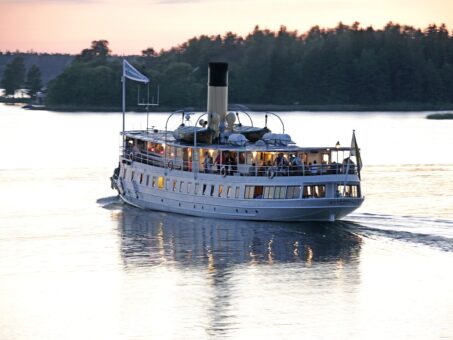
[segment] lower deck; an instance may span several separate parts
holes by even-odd
[[[222,176],[218,174],[198,173],[166,169],[147,165],[142,163],[133,162],[121,164],[117,184],[120,195],[126,202],[142,208],[173,212],[198,216],[233,219],[270,220],[286,221],[319,220],[336,220],[358,208],[363,201],[360,188],[360,182],[357,175],[340,175],[273,177]]]

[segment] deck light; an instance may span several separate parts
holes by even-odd
[[[340,147],[340,143],[338,140],[336,144],[335,143],[335,148],[338,150]]]

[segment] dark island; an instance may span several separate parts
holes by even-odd
[[[430,114],[426,116],[427,119],[438,120],[446,120],[453,119],[453,113],[433,113],[435,114]]]

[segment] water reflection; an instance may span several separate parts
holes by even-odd
[[[124,205],[115,215],[121,232],[121,253],[125,268],[171,264],[186,266],[205,266],[211,271],[235,265],[252,265],[296,262],[311,265],[320,262],[348,262],[357,260],[360,252],[361,238],[348,229],[352,222],[340,221],[333,223],[286,223],[218,220],[201,218],[159,212],[145,211]]]
[[[324,305],[324,299],[338,302],[344,300],[360,283],[359,257],[363,240],[348,229],[349,222],[325,223],[270,223],[206,219],[181,215],[141,210],[125,205],[117,205],[113,212],[120,234],[120,251],[124,270],[135,283],[140,278],[147,282],[145,290],[154,289],[164,294],[170,289],[173,295],[166,298],[165,303],[168,313],[160,312],[159,316],[166,315],[174,327],[175,319],[184,320],[177,332],[188,332],[185,322],[198,324],[204,335],[211,337],[240,337],[258,329],[266,329],[270,320],[278,324],[285,324],[285,329],[294,336],[301,329],[309,325],[308,319],[300,318],[301,313],[309,316],[313,307],[319,304]],[[162,334],[168,330],[160,325],[152,331]],[[201,336],[191,327],[191,337]]]

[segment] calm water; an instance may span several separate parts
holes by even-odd
[[[208,338],[253,339],[453,339],[453,121],[431,121],[423,119],[425,113],[293,113],[283,114],[287,130],[300,145],[319,146],[339,142],[348,146],[354,128],[364,158],[363,185],[366,201],[360,210],[343,221],[332,223],[266,223],[221,221],[139,210],[122,204],[110,189],[108,178],[117,163],[121,118],[119,114],[70,114],[26,111],[17,107],[1,105],[0,114],[0,339],[203,339]],[[145,115],[129,114],[128,128],[144,128]],[[150,125],[163,126],[167,115],[153,114]],[[271,129],[279,131],[278,122],[271,120]],[[177,126],[176,118],[170,125]]]

